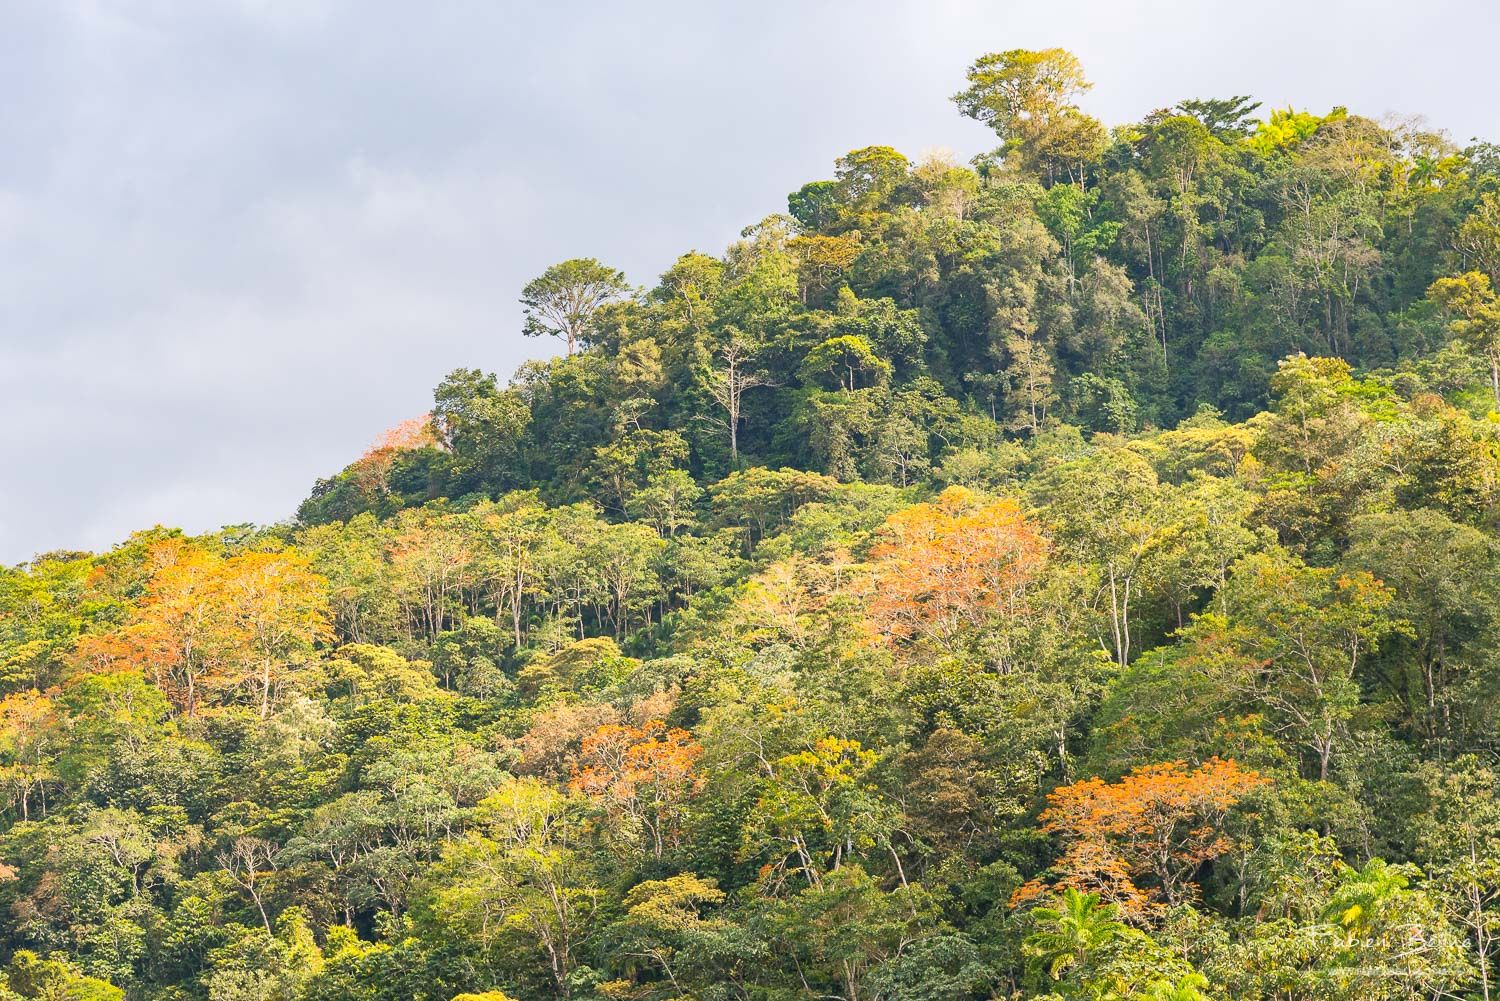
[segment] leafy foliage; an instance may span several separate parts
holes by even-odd
[[[1496,151],[1348,112],[1258,111],[1249,97],[1187,100],[1110,132],[1076,105],[1089,83],[1074,56],[1056,49],[981,56],[955,102],[1002,142],[969,165],[873,146],[851,151],[718,256],[689,252],[644,291],[593,258],[558,263],[523,289],[527,334],[557,336],[566,352],[501,379],[461,368],[436,387],[431,413],[393,428],[343,471],[317,484],[291,524],[193,536],[155,528],[100,554],[55,552],[0,572],[0,999],[516,1001],[981,1001],[992,997],[1164,1001],[1491,997],[1500,929],[1500,660],[1500,368],[1500,196]]]

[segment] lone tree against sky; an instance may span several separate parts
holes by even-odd
[[[607,302],[625,296],[629,291],[624,274],[591,258],[569,259],[552,266],[524,287],[520,301],[525,308],[526,321],[522,331],[528,336],[554,336],[564,339],[568,355],[573,354],[575,343],[587,342],[596,312]]]
[[[1074,101],[1092,88],[1077,57],[1064,49],[1052,48],[1039,51],[1013,50],[981,56],[970,68],[967,75],[970,86],[953,97],[963,114],[992,127],[1001,139],[1007,152],[1018,152],[1027,167],[1044,175],[1049,185],[1058,175],[1065,175],[1070,183],[1081,184],[1084,167],[1107,145],[1107,132],[1099,122],[1081,112]]]

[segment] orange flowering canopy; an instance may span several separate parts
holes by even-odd
[[[684,802],[702,786],[694,767],[703,749],[685,729],[667,727],[662,720],[652,720],[639,727],[605,723],[581,742],[580,765],[575,765],[571,788],[599,802],[621,831],[643,830],[645,846],[656,858],[681,841]]]
[[[257,704],[263,717],[268,713],[272,695],[288,670],[307,655],[314,645],[332,638],[324,578],[312,571],[306,560],[295,552],[245,552],[226,558],[193,546],[170,542],[153,550],[154,570],[132,620],[119,630],[85,636],[76,649],[81,662],[94,669],[140,671],[160,686],[189,717],[194,714],[208,693],[230,696],[238,691]]]
[[[388,477],[397,454],[403,451],[441,446],[433,423],[431,412],[399,423],[384,431],[351,467],[362,487],[369,492],[383,492],[388,490]]]
[[[0,794],[6,798],[0,808],[14,812],[23,820],[30,819],[32,799],[58,778],[49,761],[51,746],[61,738],[59,715],[54,701],[43,693],[33,690],[13,693],[0,700]],[[5,866],[0,862],[0,877],[4,876]]]
[[[1192,878],[1201,865],[1230,851],[1235,845],[1222,829],[1227,812],[1242,798],[1270,780],[1229,760],[1213,758],[1190,770],[1180,761],[1141,766],[1113,784],[1094,777],[1062,787],[1049,794],[1049,806],[1040,816],[1044,830],[1061,838],[1066,848],[1054,867],[1059,885],[1098,892],[1103,900],[1119,905],[1126,916],[1141,917],[1165,905],[1175,905],[1194,898],[1198,889]],[[1042,884],[1033,881],[1017,892],[1020,901],[1042,893]],[[1149,880],[1152,885],[1139,887],[1138,880]]]
[[[374,452],[386,450],[396,451],[427,447],[436,447],[438,443],[430,412],[417,417],[401,422],[383,432],[377,441],[365,454],[368,455]]]
[[[964,634],[993,615],[1019,611],[1027,587],[1046,563],[1047,543],[1035,525],[1026,518],[1017,502],[1007,498],[982,506],[965,487],[950,487],[933,503],[916,505],[889,517],[883,529],[883,540],[871,554],[878,561],[869,613],[879,627],[895,640],[925,639],[948,649]]]

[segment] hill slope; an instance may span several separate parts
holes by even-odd
[[[6,997],[272,1000],[633,999],[1337,998],[1488,997],[1500,914],[1500,789],[1497,785],[1500,465],[1500,156],[1348,113],[1258,112],[1246,98],[1189,101],[1109,132],[1072,103],[1087,83],[1072,56],[1056,50],[983,56],[956,103],[996,129],[1001,148],[967,166],[872,147],[851,152],[718,257],[689,252],[646,291],[598,260],[562,261],[522,290],[531,335],[557,337],[567,354],[500,380],[461,369],[437,387],[432,413],[396,428],[310,495],[292,524],[192,538],[157,528],[102,554],[55,553],[0,573],[0,933]]]

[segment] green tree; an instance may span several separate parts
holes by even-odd
[[[1017,151],[1028,166],[1042,170],[1049,182],[1064,173],[1072,183],[1082,186],[1084,168],[1098,156],[1106,142],[1102,125],[1079,110],[1073,101],[1091,88],[1075,55],[1055,48],[1036,51],[1018,49],[981,56],[968,70],[969,87],[953,97],[963,114],[993,127],[1007,149]]]
[[[442,441],[456,459],[461,485],[469,490],[482,483],[496,490],[520,485],[526,433],[531,423],[531,409],[517,391],[499,389],[495,377],[472,369],[458,369],[448,375],[435,390],[434,422]]]
[[[866,338],[854,335],[844,335],[824,341],[809,351],[803,363],[803,371],[808,378],[834,377],[838,388],[848,392],[858,389],[861,376],[868,384],[877,384],[889,376],[891,369],[890,363],[878,357]]]
[[[572,998],[578,949],[599,905],[600,891],[589,881],[585,855],[580,854],[581,820],[578,804],[534,779],[509,779],[479,806],[476,831],[446,847],[441,862],[432,870],[420,894],[419,921],[433,923],[435,933],[469,936],[482,950],[505,949],[506,940],[516,937],[539,951],[558,997]]]
[[[1360,670],[1400,624],[1393,614],[1393,592],[1368,573],[1309,567],[1283,550],[1248,556],[1236,565],[1222,595],[1235,645],[1247,659],[1245,681],[1253,698],[1265,708],[1289,741],[1313,754],[1315,778],[1327,779],[1335,751],[1346,739],[1358,705]]]
[[[1446,311],[1450,319],[1448,331],[1468,349],[1488,362],[1491,378],[1491,386],[1496,408],[1500,410],[1500,304],[1487,274],[1471,271],[1458,276],[1438,279],[1429,289],[1429,297]]]
[[[593,258],[569,259],[553,265],[523,288],[521,299],[526,319],[522,332],[527,336],[551,336],[563,339],[570,357],[577,343],[587,344],[595,332],[594,322],[600,307],[627,294],[630,290],[623,273],[603,265]]]
[[[1057,906],[1038,906],[1029,913],[1036,930],[1025,939],[1024,952],[1054,982],[1074,969],[1085,969],[1095,954],[1115,941],[1141,936],[1117,918],[1117,907],[1102,903],[1097,893],[1083,893],[1072,887],[1064,888]]]

